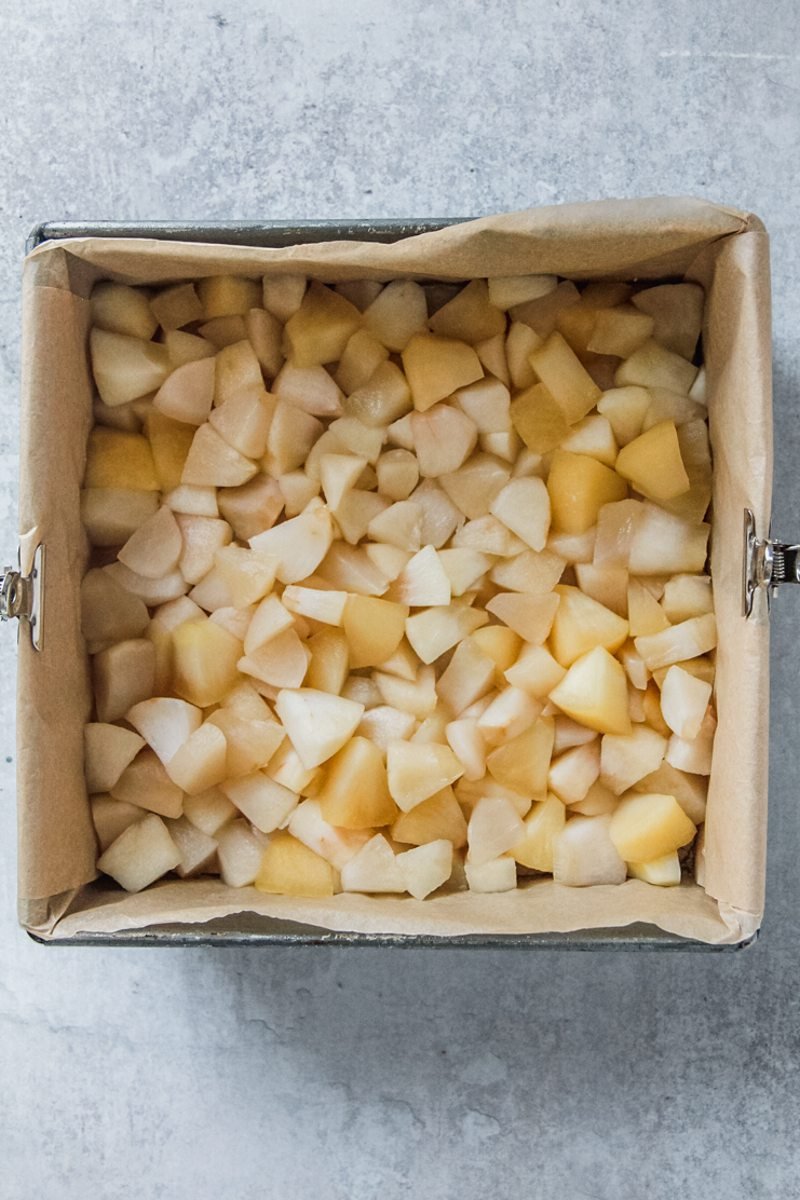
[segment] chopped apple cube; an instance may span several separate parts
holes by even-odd
[[[294,628],[290,628],[269,637],[265,642],[253,649],[237,662],[239,670],[275,688],[297,688],[304,680],[307,672],[310,655]],[[265,625],[267,618],[265,612],[263,619]]]
[[[516,737],[530,727],[538,718],[542,709],[542,704],[534,699],[527,692],[509,685],[493,698],[476,722],[477,729],[482,736],[486,747],[495,746]]]
[[[158,505],[158,494],[153,491],[143,491],[121,488],[89,488],[81,491],[80,502],[81,521],[93,546],[108,547],[121,545],[150,517],[156,512]]]
[[[711,684],[694,677],[677,665],[672,665],[668,670],[661,689],[660,707],[665,721],[672,732],[681,738],[690,741],[698,736],[711,698],[712,689]]]
[[[545,799],[548,774],[553,745],[554,729],[552,717],[540,717],[530,728],[491,752],[486,759],[489,774],[500,784],[530,799]]]
[[[479,866],[491,861],[518,844],[524,836],[525,828],[514,806],[503,797],[488,796],[479,800],[472,811],[468,824],[468,861],[473,864]]]
[[[467,884],[470,891],[482,894],[500,893],[516,889],[517,883],[516,863],[513,857],[507,856],[501,856],[496,859],[485,863],[477,864],[468,860],[465,864],[465,872]]]
[[[568,667],[588,651],[599,645],[613,653],[623,644],[628,635],[628,622],[578,589],[565,585],[559,585],[555,588],[559,601],[550,636],[551,650],[556,660],[564,667]]]
[[[685,282],[680,284],[668,284],[642,289],[632,299],[633,304],[642,312],[651,316],[654,321],[653,339],[662,346],[689,360],[693,357],[699,335],[702,329],[704,292],[699,284]]]
[[[184,816],[197,828],[209,836],[215,837],[223,827],[236,816],[237,810],[217,787],[192,797],[188,796],[184,797]]]
[[[216,862],[217,844],[215,840],[203,833],[182,816],[176,820],[167,820],[166,823],[171,837],[180,852],[181,860],[175,871],[181,879],[207,873],[212,870]]]
[[[632,305],[622,305],[600,311],[596,315],[591,336],[586,347],[590,352],[624,358],[628,357],[652,336],[654,325],[653,318],[646,313],[637,311]]]
[[[712,612],[669,627],[661,632],[635,639],[636,648],[651,671],[657,668],[669,666],[706,653],[717,645],[716,619]]]
[[[204,311],[194,286],[191,282],[166,288],[157,293],[149,302],[153,327],[150,334],[138,335],[150,337],[155,330],[156,322],[165,331],[178,330],[189,324],[203,320]]]
[[[150,492],[159,490],[159,484],[154,465],[150,446],[146,438],[141,435],[97,426],[89,432],[84,486],[89,489],[124,489]]]
[[[120,333],[107,331],[96,327],[90,333],[90,349],[92,368],[95,384],[103,402],[111,407],[127,403],[157,390],[167,377],[170,367],[166,349],[163,345]]]
[[[280,322],[285,322],[299,309],[306,291],[307,281],[305,277],[298,275],[280,275],[276,276],[264,276],[262,283],[263,307],[277,318]]]
[[[403,367],[411,389],[414,405],[419,412],[423,412],[458,390],[482,378],[483,370],[475,350],[464,342],[449,338],[420,333],[412,336],[402,352]]]
[[[490,511],[490,506],[510,479],[510,468],[489,454],[473,454],[457,471],[447,473],[439,477],[439,483],[458,510],[471,520],[485,516]]]
[[[467,839],[467,825],[452,789],[448,786],[416,805],[409,812],[400,812],[391,829],[391,837],[398,842],[415,845],[420,845],[446,838],[455,848],[464,847]]]
[[[271,390],[279,398],[316,417],[331,418],[342,414],[342,393],[330,374],[320,365],[301,367],[290,360],[284,364],[274,381]]]
[[[148,886],[167,872],[176,868],[181,863],[181,854],[171,837],[166,825],[157,815],[150,814],[126,828],[98,859],[98,869],[111,877],[129,892],[137,892]]]
[[[548,795],[546,800],[535,803],[524,821],[522,838],[510,848],[510,854],[517,863],[532,870],[547,872],[553,872],[554,839],[563,831],[566,821],[566,810],[564,804],[556,795]]]
[[[550,525],[550,500],[547,487],[541,479],[533,477],[515,479],[506,484],[490,504],[490,512],[526,543],[533,550],[540,551],[544,549]]]
[[[339,696],[308,688],[294,690],[286,689],[279,692],[276,702],[276,709],[290,739],[304,766],[310,770],[331,758],[353,735],[364,711],[364,706]]]
[[[343,630],[331,628],[321,630],[312,636],[306,644],[311,656],[305,681],[311,688],[335,694],[340,694],[347,675],[349,663],[349,648]]]
[[[237,392],[213,410],[209,418],[209,423],[228,445],[239,453],[252,459],[259,459],[265,454],[269,428],[277,401],[262,389]]]
[[[240,313],[235,315],[221,316],[207,321],[198,328],[198,333],[209,343],[218,350],[246,339],[247,333],[244,318]]]
[[[137,806],[119,801],[106,794],[96,794],[90,798],[92,818],[100,851],[104,852],[129,826],[143,818],[144,814],[143,810]]]
[[[266,839],[252,829],[247,821],[240,819],[231,822],[221,829],[217,838],[217,851],[221,876],[226,885],[232,887],[243,887],[253,883],[259,870],[266,843]]]
[[[87,724],[84,728],[84,767],[87,789],[90,793],[108,792],[117,782],[122,773],[144,745],[144,739],[127,729],[111,724],[98,722]]]
[[[173,631],[173,685],[176,693],[193,704],[203,707],[219,702],[237,681],[237,662],[241,654],[241,642],[223,628],[209,620],[192,620],[181,625]]]
[[[600,399],[601,392],[561,334],[553,331],[542,345],[530,354],[530,362],[536,375],[556,402],[570,425],[585,417]]]
[[[399,742],[390,743],[387,750],[387,770],[389,791],[394,801],[403,812],[407,812],[456,780],[463,772],[462,765],[449,747],[435,743],[420,744]]]
[[[667,855],[692,841],[696,832],[695,827],[673,796],[650,793],[632,793],[621,801],[610,819],[609,836],[620,855],[628,862],[645,862]]]
[[[543,643],[550,633],[559,607],[559,597],[555,595],[536,596],[523,593],[510,592],[496,594],[487,604],[486,609],[507,625],[529,643],[537,645]]]
[[[530,362],[530,355],[542,345],[543,339],[528,325],[521,322],[512,322],[505,343],[505,352],[511,384],[516,389],[530,389],[535,383],[536,377]]]
[[[301,368],[339,361],[350,337],[361,327],[362,318],[357,308],[342,296],[321,284],[312,281],[299,307],[286,322],[284,333],[289,358]]]
[[[230,446],[210,424],[206,423],[197,429],[185,463],[182,478],[183,483],[203,486],[234,487],[246,483],[257,471],[256,465],[237,450]]]
[[[287,402],[279,399],[276,404],[269,429],[266,453],[262,460],[262,469],[269,477],[278,478],[303,465],[312,447],[323,432],[323,425],[318,419]]]
[[[201,426],[208,420],[214,398],[215,358],[204,358],[181,365],[171,372],[156,394],[153,400],[154,408],[165,416],[191,426]]]
[[[568,886],[586,886],[602,884],[620,884],[626,879],[626,866],[610,836],[611,814],[591,817],[581,816],[571,817],[561,832],[555,835],[553,842],[553,875],[555,882]]]
[[[599,740],[595,739],[582,745],[572,747],[552,761],[548,777],[548,788],[566,805],[574,804],[583,800],[591,787],[599,779],[601,762]]]
[[[646,776],[634,785],[634,791],[673,795],[692,822],[696,825],[701,825],[705,819],[708,781],[705,776],[687,773],[672,766],[669,762],[665,761],[652,773]]]
[[[713,601],[710,577],[698,575],[677,575],[668,580],[665,585],[661,606],[670,622],[679,623],[691,618],[704,615],[713,611]]]
[[[598,413],[606,417],[610,423],[616,442],[623,447],[639,436],[642,431],[644,419],[651,403],[651,395],[647,388],[635,385],[610,389],[604,392],[597,403]]]
[[[667,738],[645,725],[636,725],[627,736],[607,734],[603,737],[600,762],[602,783],[617,796],[628,790],[646,776],[658,769],[663,760],[667,745]]]
[[[453,863],[453,845],[448,839],[438,839],[404,852],[397,855],[395,862],[401,873],[405,890],[418,900],[422,900],[447,882],[452,873]]]
[[[458,644],[450,662],[438,681],[437,690],[442,700],[456,717],[477,700],[491,691],[495,678],[495,663],[492,657],[485,653],[472,638],[467,638]]]
[[[83,636],[91,646],[129,638],[135,638],[144,633],[149,620],[146,606],[140,599],[121,586],[110,573],[103,569],[91,569],[84,577],[81,583],[81,629]]]
[[[586,816],[598,816],[612,813],[616,808],[619,802],[618,798],[607,787],[598,781],[589,788],[584,799],[570,805],[570,813]]]
[[[380,750],[364,737],[354,736],[328,763],[324,782],[316,798],[322,815],[331,825],[347,829],[366,829],[390,824],[398,816],[398,810],[389,793],[386,768]]]
[[[149,745],[165,766],[196,730],[200,728],[202,721],[202,714],[199,708],[183,700],[170,697],[155,697],[144,700],[133,706],[126,714],[126,719]]]
[[[569,425],[560,405],[542,382],[530,387],[515,397],[511,404],[510,413],[514,428],[527,447],[536,453],[543,454],[553,450],[562,443],[569,432]]]
[[[490,303],[501,310],[506,310],[516,305],[524,304],[553,292],[558,287],[558,280],[555,275],[522,275],[502,277],[489,277],[488,282],[488,294]]]
[[[118,559],[135,572],[148,578],[160,578],[175,568],[181,555],[182,545],[181,532],[173,514],[168,508],[162,507],[135,531],[118,553]]]
[[[182,331],[174,330],[167,330],[164,336],[164,344],[166,348],[170,365],[174,370],[186,363],[206,358],[213,358],[216,348],[211,342],[202,337]]]
[[[390,351],[400,353],[405,349],[412,336],[425,330],[427,322],[427,305],[424,291],[418,283],[408,280],[397,280],[387,284],[364,312],[364,327]]]
[[[251,774],[222,783],[221,790],[243,815],[258,829],[264,833],[271,833],[285,824],[298,802],[299,797],[296,793],[271,778],[261,770]]]
[[[279,373],[283,364],[282,343],[282,325],[272,314],[261,308],[252,308],[245,314],[244,320],[247,337],[254,351],[259,364],[263,371],[269,378],[274,379]]]
[[[457,548],[468,548],[499,557],[513,557],[525,551],[525,544],[500,521],[491,515],[469,521],[458,529],[453,539],[453,546]]]
[[[525,644],[517,658],[504,672],[505,679],[514,686],[522,689],[537,699],[547,696],[566,674],[565,668],[553,658],[547,648],[541,645]]]
[[[459,291],[455,297],[443,306],[430,318],[429,325],[433,332],[442,337],[457,338],[472,344],[505,332],[506,322],[504,314],[491,303],[486,280],[474,279]]]
[[[134,704],[151,696],[153,692],[155,673],[155,652],[152,642],[144,638],[136,638],[118,642],[94,655],[92,662],[92,677],[98,722],[107,723],[121,719]]]
[[[111,791],[113,798],[168,817],[177,818],[182,814],[183,791],[167,775],[165,768],[152,750],[144,749],[125,769]]]
[[[670,500],[689,490],[690,482],[683,463],[674,422],[667,420],[655,425],[629,443],[620,451],[616,464],[616,471],[625,478],[629,479],[637,490],[654,500]]]
[[[596,523],[600,509],[605,505],[626,498],[627,487],[623,479],[608,467],[591,457],[558,450],[553,453],[547,487],[550,497],[554,529],[570,534],[583,534]]]
[[[710,528],[707,524],[694,524],[687,522],[651,503],[644,503],[631,540],[629,565],[631,573],[637,575],[664,575],[702,572],[705,565],[708,539]]]
[[[566,675],[550,694],[550,699],[565,713],[582,724],[603,733],[630,734],[627,682],[622,666],[601,644],[596,647],[573,662]]]
[[[409,560],[395,581],[391,591],[391,596],[404,605],[415,607],[423,607],[450,604],[451,596],[450,582],[437,552],[432,546],[426,546]]]
[[[382,834],[377,834],[362,847],[341,869],[341,883],[343,891],[381,893],[401,893],[407,888],[404,875],[388,842]]]
[[[219,517],[219,511],[217,500],[217,492],[215,488],[181,484],[164,495],[164,504],[177,514],[210,517]]]
[[[411,429],[421,477],[438,477],[458,470],[469,456],[476,445],[477,430],[473,422],[459,409],[441,404],[411,415]]]
[[[257,890],[269,894],[288,895],[313,898],[332,896],[334,892],[334,871],[329,863],[287,832],[278,832],[270,838],[264,852],[255,882]]]
[[[293,810],[289,819],[288,831],[291,835],[333,866],[335,870],[341,871],[344,866],[369,840],[370,834],[362,830],[352,830],[334,827],[324,819],[318,801],[314,799],[305,799]]]
[[[401,449],[395,449],[381,455],[377,463],[378,491],[390,500],[398,501],[407,499],[419,482],[419,468],[415,457],[411,452]]]
[[[356,419],[371,429],[383,428],[399,419],[412,410],[412,400],[408,381],[398,366],[392,360],[380,363],[366,382],[350,393],[344,402],[344,410],[351,419]]]
[[[448,580],[452,595],[457,597],[462,595],[476,585],[491,567],[491,559],[480,552],[467,548],[452,548],[439,551],[438,555],[440,564]]]
[[[449,498],[433,479],[424,479],[412,494],[413,501],[421,510],[421,523],[420,544],[431,544],[437,549],[441,548],[462,524],[463,516]]]
[[[563,281],[553,290],[537,298],[520,305],[514,305],[510,311],[511,316],[516,320],[526,322],[542,337],[547,337],[554,329],[559,316],[564,310],[581,303],[581,295],[574,283],[570,281]]]
[[[295,583],[312,574],[322,561],[330,548],[333,538],[333,527],[329,510],[321,503],[312,501],[302,514],[250,538],[250,546],[259,552],[276,558],[280,563],[276,576],[282,583]]]
[[[449,722],[445,727],[445,735],[447,742],[461,763],[464,769],[463,777],[473,781],[484,778],[486,768],[486,743],[478,724],[478,719],[473,717]]]
[[[498,378],[487,377],[455,392],[455,398],[462,410],[472,420],[481,435],[508,431],[511,427],[509,390]]]
[[[700,731],[694,739],[688,740],[673,734],[669,741],[665,757],[666,762],[677,769],[690,774],[707,775],[711,774],[714,736],[717,722],[710,708],[705,715]]]
[[[637,385],[648,387],[659,387],[686,394],[694,381],[698,368],[681,356],[666,349],[653,340],[648,340],[621,364],[617,370],[615,377],[615,386]]]
[[[456,604],[428,609],[408,617],[405,622],[406,637],[417,655],[426,664],[432,663],[446,651],[487,623],[487,613]]]
[[[335,382],[347,397],[367,383],[378,367],[389,358],[389,351],[375,336],[366,329],[361,329],[352,335],[345,348],[334,375]]]
[[[629,876],[647,883],[658,886],[678,886],[681,881],[681,866],[677,850],[657,858],[652,859],[648,862],[628,862],[627,867]]]
[[[192,795],[199,794],[221,783],[226,777],[226,762],[227,746],[226,739],[221,729],[211,722],[207,722],[195,731],[167,763],[167,774],[186,793]]]
[[[218,709],[208,718],[208,722],[216,726],[223,734],[227,745],[223,779],[232,779],[249,774],[268,763],[284,739],[284,733],[280,725],[269,718],[269,712],[265,705],[266,718],[250,719],[225,707]],[[261,699],[254,693],[256,700]]]
[[[197,292],[202,305],[205,318],[209,320],[214,318],[245,314],[251,308],[258,307],[261,301],[261,290],[257,281],[238,276],[228,275],[220,275],[201,279],[196,283]]]
[[[145,340],[152,338],[158,323],[151,309],[146,292],[116,282],[104,281],[96,284],[92,290],[91,299],[91,317],[93,325],[100,329]]]

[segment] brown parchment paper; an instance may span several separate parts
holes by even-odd
[[[48,554],[43,653],[21,642],[18,703],[21,920],[41,934],[54,938],[164,924],[201,922],[244,911],[336,930],[449,936],[486,933],[528,933],[622,926],[640,921],[707,942],[739,941],[757,929],[763,908],[768,706],[768,630],[765,622],[745,623],[741,614],[742,508],[753,508],[761,536],[768,527],[771,478],[771,440],[768,248],[760,221],[745,213],[686,197],[560,206],[484,218],[390,244],[339,241],[271,249],[125,239],[73,239],[40,247],[25,262],[24,364],[20,520],[26,548],[44,540]],[[703,281],[709,292],[705,352],[711,387],[710,410],[715,469],[712,563],[720,639],[717,697],[719,721],[704,848],[705,889],[687,880],[679,889],[654,889],[633,879],[616,888],[567,889],[543,878],[505,895],[451,894],[420,902],[407,898],[340,895],[326,902],[262,896],[253,889],[230,891],[214,880],[167,882],[133,897],[107,887],[84,888],[95,876],[93,835],[82,775],[82,729],[90,704],[84,648],[80,637],[78,595],[86,551],[77,506],[92,401],[86,351],[88,296],[96,278],[146,284],[230,272],[253,275],[301,271],[323,280],[403,277],[461,279],[493,275],[553,272],[572,278],[658,278],[688,274]]]

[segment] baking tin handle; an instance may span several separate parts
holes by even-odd
[[[768,537],[764,539],[757,539],[754,514],[750,509],[744,509],[744,552],[743,611],[746,618],[752,616],[756,592],[764,591],[768,612],[772,597],[779,586],[787,583],[800,584],[800,545],[783,543]]]
[[[4,622],[14,618],[19,620],[21,626],[26,626],[34,649],[41,651],[43,640],[44,545],[40,543],[35,550],[31,572],[26,576],[19,568],[5,567],[0,574],[0,621]]]

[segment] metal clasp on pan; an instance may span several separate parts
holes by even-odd
[[[773,593],[784,583],[800,584],[800,545],[791,545],[768,538],[759,540],[756,536],[754,513],[747,508],[744,513],[744,554],[743,609],[746,618],[752,614],[755,595],[758,589],[764,589],[768,610]]]
[[[44,545],[39,545],[34,554],[32,570],[29,575],[25,575],[18,569],[6,566],[0,574],[0,621],[4,622],[12,618],[18,618],[21,625],[27,625],[34,650],[41,650],[43,636],[42,619],[42,603],[44,576]]]

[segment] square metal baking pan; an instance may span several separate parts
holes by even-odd
[[[43,939],[30,932],[32,939],[48,945],[157,946],[292,946],[319,945],[410,948],[433,947],[532,950],[659,950],[717,952],[741,950],[756,941],[758,934],[735,944],[714,945],[673,935],[641,922],[624,927],[546,934],[445,937],[341,932],[276,920],[245,913],[199,925],[164,925],[109,934],[85,934],[69,938]],[[435,218],[413,219],[394,218],[382,220],[275,221],[259,222],[43,222],[35,226],[26,241],[26,254],[48,241],[90,237],[111,238],[139,238],[279,248],[297,244],[347,240],[393,242],[461,222],[468,218]]]

